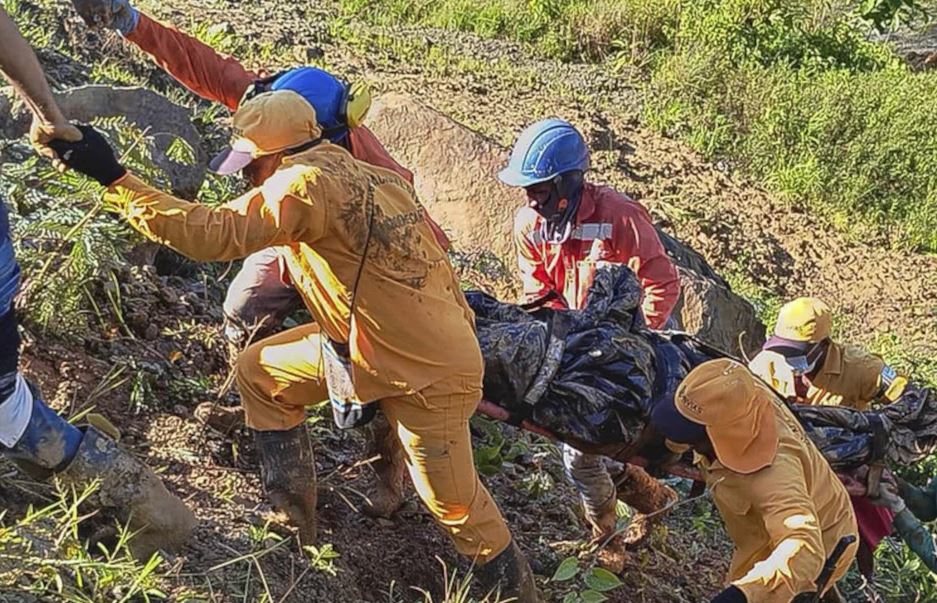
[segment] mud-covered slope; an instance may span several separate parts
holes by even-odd
[[[924,355],[935,352],[936,259],[888,251],[838,236],[821,216],[809,216],[755,188],[731,173],[731,166],[708,164],[679,144],[641,128],[634,119],[641,99],[628,73],[613,73],[605,66],[559,64],[543,60],[514,45],[432,30],[374,28],[344,20],[332,3],[241,2],[168,0],[138,4],[183,27],[217,25],[226,44],[258,53],[241,57],[249,66],[274,69],[314,59],[350,78],[365,78],[380,92],[406,92],[507,147],[525,124],[544,115],[563,115],[582,127],[594,149],[594,179],[616,185],[650,206],[666,230],[696,246],[719,271],[759,286],[777,298],[809,293],[826,298],[840,311],[843,335],[863,342],[889,332]],[[148,274],[126,281],[127,297],[142,305],[137,338],[89,340],[82,346],[52,342],[31,331],[25,357],[25,370],[39,381],[57,409],[69,413],[89,399],[123,431],[123,443],[161,469],[172,488],[194,507],[201,522],[192,545],[171,560],[169,591],[179,597],[187,590],[212,601],[259,601],[268,590],[273,601],[413,601],[423,598],[410,587],[428,588],[439,602],[444,579],[435,556],[456,567],[461,564],[412,495],[404,511],[389,521],[366,519],[355,510],[369,479],[360,435],[335,435],[324,418],[315,428],[317,457],[322,483],[322,540],[339,552],[335,577],[311,565],[288,543],[264,533],[266,508],[249,437],[241,432],[225,435],[200,427],[191,414],[196,403],[213,399],[229,405],[236,399],[222,389],[227,376],[218,309],[225,280],[213,282],[219,271],[176,277]],[[540,440],[503,428],[512,455],[500,473],[486,479],[552,600],[560,601],[575,585],[544,582],[585,537],[575,494],[563,481],[556,454]],[[707,503],[683,505],[647,548],[636,551],[624,587],[609,594],[609,601],[687,602],[703,600],[718,589],[729,549]],[[69,46],[74,58],[49,49],[40,53],[52,76],[62,87],[89,83],[91,60],[115,62],[141,82],[203,111],[207,105],[180,90],[116,35],[90,33],[58,3],[54,39]],[[147,405],[133,405],[134,379],[102,389],[118,359],[134,361],[150,389]],[[0,482],[0,504],[19,514],[35,496]],[[215,151],[225,137],[223,124],[200,125],[206,154]],[[492,435],[480,427],[476,443],[481,449],[492,444]],[[149,321],[159,326],[157,341],[146,338]],[[477,212],[491,211],[482,195]],[[102,69],[93,77],[110,83]]]

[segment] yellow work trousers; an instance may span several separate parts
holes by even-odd
[[[469,426],[469,420],[481,398],[481,374],[454,375],[415,394],[380,400],[381,409],[404,448],[409,472],[417,493],[436,520],[449,534],[460,553],[482,564],[499,555],[510,543],[511,535],[495,503],[479,478],[474,465]],[[265,339],[246,348],[238,358],[237,379],[248,427],[259,431],[287,430],[297,426],[305,419],[305,407],[328,398],[323,374],[321,336],[317,325],[310,324],[294,328]]]

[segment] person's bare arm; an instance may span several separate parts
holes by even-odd
[[[76,141],[81,139],[81,133],[64,118],[52,95],[35,53],[20,33],[8,14],[0,7],[0,72],[12,85],[34,115],[34,119],[30,137],[34,144],[43,147],[51,139],[60,139]]]

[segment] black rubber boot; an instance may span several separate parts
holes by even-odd
[[[129,542],[130,550],[137,559],[145,560],[158,550],[171,550],[185,543],[197,523],[195,515],[179,498],[169,492],[154,471],[94,428],[87,427],[77,452],[71,462],[57,477],[67,484],[82,486],[99,479],[100,485],[92,500],[101,506],[115,508],[121,520],[127,522],[131,531],[137,533]]]
[[[900,496],[905,500],[908,509],[917,517],[922,521],[929,522],[937,518],[937,485],[937,478],[932,479],[926,488],[920,488],[912,485],[902,479],[897,478],[897,482]]]
[[[540,603],[541,601],[529,563],[523,555],[516,543],[512,540],[511,544],[499,555],[476,570],[476,577],[485,593],[496,593],[502,598],[506,598],[519,603]]]
[[[363,510],[368,515],[374,517],[390,518],[402,505],[405,499],[405,486],[407,478],[407,471],[404,451],[397,437],[382,413],[378,414],[369,426],[368,458],[379,456],[377,460],[371,462],[371,466],[375,473],[375,478]]]
[[[255,441],[261,463],[262,483],[271,503],[276,510],[285,514],[291,524],[298,529],[300,544],[304,546],[315,544],[317,528],[316,511],[317,492],[316,487],[316,473],[312,447],[305,423],[286,431],[255,431]]]

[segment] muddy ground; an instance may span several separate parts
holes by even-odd
[[[629,72],[613,72],[606,66],[556,64],[512,44],[448,32],[401,27],[379,28],[345,19],[333,2],[241,2],[168,0],[138,3],[154,15],[186,27],[209,23],[232,35],[248,66],[274,68],[315,60],[350,78],[364,77],[380,91],[407,92],[506,146],[523,126],[541,115],[562,115],[582,126],[594,148],[594,179],[611,183],[646,203],[671,232],[695,246],[722,274],[733,275],[778,299],[808,293],[828,299],[838,308],[841,335],[863,343],[891,333],[916,353],[933,356],[937,339],[937,259],[888,249],[887,240],[851,241],[836,233],[832,225],[758,189],[734,173],[730,162],[708,163],[682,145],[640,127],[640,81]],[[451,567],[466,569],[412,495],[403,511],[390,520],[372,520],[355,511],[370,479],[360,434],[336,434],[324,416],[314,427],[321,486],[321,540],[338,550],[335,576],[312,566],[297,552],[295,542],[264,534],[266,507],[257,476],[257,465],[247,433],[222,434],[203,427],[191,416],[196,403],[211,400],[234,405],[237,396],[224,388],[228,376],[226,352],[220,336],[220,301],[229,272],[215,267],[191,271],[135,269],[121,279],[125,307],[133,307],[132,338],[104,332],[80,345],[49,340],[31,329],[25,351],[25,372],[38,380],[55,408],[70,413],[92,405],[118,425],[124,444],[159,468],[172,489],[191,503],[201,522],[190,546],[168,561],[173,569],[169,587],[174,600],[275,601],[397,602],[421,600],[420,587],[442,601],[444,577],[438,558]],[[560,560],[578,551],[587,534],[578,518],[577,496],[562,478],[558,454],[543,441],[503,427],[504,437],[516,445],[502,472],[486,479],[552,602],[583,588],[580,583],[547,584]],[[608,594],[612,602],[699,602],[718,590],[729,549],[709,502],[684,504],[633,558],[622,588]],[[50,25],[70,52],[43,50],[41,58],[59,87],[88,83],[90,62],[105,57],[150,87],[175,95],[203,112],[207,104],[185,94],[116,35],[89,33],[74,15],[56,3]],[[0,497],[16,514],[36,496],[0,483]],[[221,125],[202,126],[205,150],[214,153],[226,136]],[[488,425],[479,423],[477,445],[491,444]],[[273,525],[273,532],[288,536],[290,532]]]

